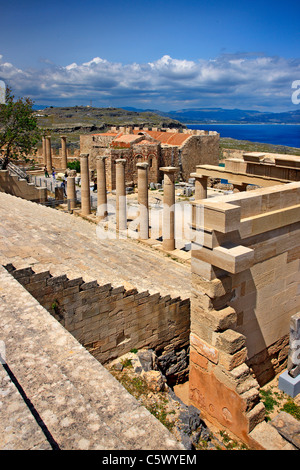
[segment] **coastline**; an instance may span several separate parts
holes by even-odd
[[[220,122],[208,123],[200,122],[198,123],[182,123],[185,124],[187,126],[193,126],[204,125],[208,126],[229,125],[263,125],[261,126],[267,125],[278,126],[285,125],[290,126],[290,125],[294,126],[295,125],[299,125],[300,127],[300,123],[243,123],[238,123],[224,122]]]

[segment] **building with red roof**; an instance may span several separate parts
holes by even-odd
[[[90,157],[90,169],[96,169],[96,156],[101,155],[106,155],[107,181],[109,191],[115,189],[115,159],[122,158],[127,159],[126,170],[126,180],[128,185],[133,185],[137,183],[137,176],[136,163],[141,162],[149,162],[149,182],[157,183],[162,181],[163,175],[158,168],[168,166],[178,167],[177,180],[186,181],[190,178],[190,174],[195,171],[197,165],[209,164],[217,165],[219,161],[219,133],[213,132],[185,129],[181,132],[177,129],[156,129],[124,127],[112,127],[110,132],[95,134],[80,135],[80,153],[88,153]]]

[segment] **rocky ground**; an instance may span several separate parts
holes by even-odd
[[[157,366],[158,362],[153,350],[135,350],[111,362],[106,366],[113,376],[179,440],[187,450],[248,450],[245,445],[227,432],[221,431],[210,424],[205,423],[201,416],[201,411],[188,403],[188,382],[170,388],[167,384],[166,379]],[[296,446],[295,450],[300,447],[300,394],[293,399],[278,389],[278,376],[265,386],[261,388],[261,399],[266,409],[266,421],[271,423],[287,441]]]
[[[156,366],[156,356],[152,350],[142,350],[131,352],[109,363],[106,367],[115,378],[173,434],[184,446],[188,450],[241,450],[246,448],[242,443],[230,437],[227,433],[219,431],[208,426],[201,417],[201,412],[193,406],[184,403],[185,387],[184,385],[172,388],[167,385],[165,378]],[[174,391],[178,392],[177,396]]]

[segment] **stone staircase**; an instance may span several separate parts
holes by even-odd
[[[3,267],[11,263],[18,269],[31,266],[36,273],[49,270],[53,276],[64,274],[70,279],[81,276],[85,282],[97,279],[100,284],[110,283],[116,287],[134,288],[176,297],[188,298],[190,286],[189,268],[177,263],[131,240],[99,239],[96,232],[96,226],[78,217],[2,193],[0,193],[0,314],[1,318],[0,339],[5,346],[5,364],[0,365],[0,449],[104,449],[183,450],[182,445],[109,374],[107,370],[32,297]]]
[[[168,295],[185,299],[190,297],[190,268],[174,261],[147,246],[142,246],[136,241],[128,239],[100,239],[97,225],[88,222],[79,217],[20,199],[0,192],[0,236],[3,241],[0,248],[0,264],[5,265],[11,263],[17,268],[33,266],[35,270],[50,270],[52,275],[66,274],[70,278],[78,276],[83,276],[84,280],[97,279],[100,284],[110,283],[115,287],[122,285],[127,289],[135,288],[140,291],[149,290],[150,294],[160,292],[161,295]],[[115,235],[110,232],[109,236]]]
[[[5,346],[5,361],[0,367],[0,450],[9,450],[57,449],[66,450],[115,450],[160,449],[179,450],[183,448],[162,424],[158,421],[143,407],[110,375],[108,371],[81,346],[4,268],[0,266],[0,314],[1,318],[0,337]]]

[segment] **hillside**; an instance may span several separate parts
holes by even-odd
[[[164,112],[156,110],[154,111],[164,117],[167,117],[178,120],[183,123],[194,124],[224,123],[229,124],[258,124],[262,123],[275,124],[300,124],[300,109],[278,113],[269,113],[250,110],[214,108],[189,108],[179,110]],[[136,108],[124,108],[127,109],[133,110]]]
[[[162,116],[150,111],[145,111],[139,112],[117,108],[96,108],[88,106],[77,106],[73,107],[50,107],[40,110],[35,111],[40,127],[47,129],[54,132],[78,132],[104,131],[113,126],[138,126],[182,128],[187,127],[178,121],[166,116]]]

